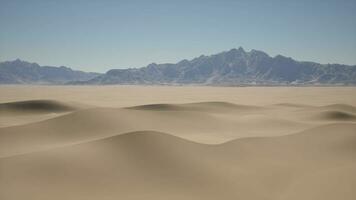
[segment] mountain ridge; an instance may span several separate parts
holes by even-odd
[[[241,46],[238,49],[234,48],[230,50],[211,55],[202,55],[190,60],[184,59],[176,63],[166,63],[160,64],[152,63],[144,67],[139,68],[111,69],[102,75],[97,73],[90,78],[68,80],[59,84],[76,85],[112,85],[116,84],[127,85],[206,85],[219,86],[268,85],[274,86],[293,85],[356,85],[356,65],[330,64],[323,64],[307,61],[297,61],[290,57],[279,55],[272,57],[262,51],[253,49],[250,51],[245,51]],[[0,84],[1,82],[1,70],[0,72]]]
[[[339,64],[320,64],[315,62],[303,61],[297,61],[291,58],[280,55],[273,57],[262,51],[254,50],[247,52],[241,47],[237,49],[233,49],[208,56],[203,55],[189,60],[184,59],[174,64],[170,63],[160,64],[152,63],[143,68],[114,69],[110,70],[106,73],[95,78],[80,84],[120,84],[149,85],[206,85],[229,86],[252,85],[349,85],[356,85],[356,66],[343,65]]]
[[[89,72],[85,72],[77,70],[72,70],[71,68],[63,66],[58,67],[48,66],[41,66],[36,63],[31,63],[17,59],[13,61],[0,62],[0,84],[64,84],[70,81],[83,81],[91,79],[100,74],[99,73]]]

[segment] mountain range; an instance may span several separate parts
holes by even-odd
[[[356,85],[356,66],[337,64],[321,64],[313,62],[296,61],[291,58],[280,55],[272,57],[262,51],[254,50],[247,52],[241,47],[240,48],[231,50],[208,56],[202,56],[189,60],[183,60],[175,64],[159,64],[153,63],[141,68],[115,69],[110,70],[103,74],[74,71],[69,68],[63,67],[41,67],[36,64],[27,63],[19,60],[8,62],[0,63],[0,83],[29,83],[84,84],[98,85],[107,84],[159,85],[215,85],[228,86],[251,85]]]
[[[86,81],[91,79],[99,75],[99,73],[95,73],[73,70],[70,68],[62,66],[60,67],[45,66],[41,66],[36,63],[32,63],[24,61],[17,59],[18,60],[2,62],[0,64],[0,84],[64,84],[71,81]]]

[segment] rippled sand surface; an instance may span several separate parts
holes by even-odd
[[[118,199],[191,199],[302,200],[356,199],[356,88],[352,87],[182,87],[135,86],[0,86],[0,199],[6,200],[21,199],[39,200],[58,199],[88,200],[101,199],[105,200]]]

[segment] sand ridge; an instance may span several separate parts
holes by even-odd
[[[17,113],[19,112],[24,113],[28,112],[29,113],[36,113],[57,112],[66,112],[75,110],[75,107],[73,107],[67,104],[52,100],[29,100],[27,101],[21,101],[15,102],[1,103],[0,106],[0,112],[6,112],[6,114]]]

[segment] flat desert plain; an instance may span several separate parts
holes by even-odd
[[[198,199],[265,200],[356,200],[356,87],[163,87],[155,86],[0,86],[0,200],[115,200],[119,199],[132,200],[194,200]]]

